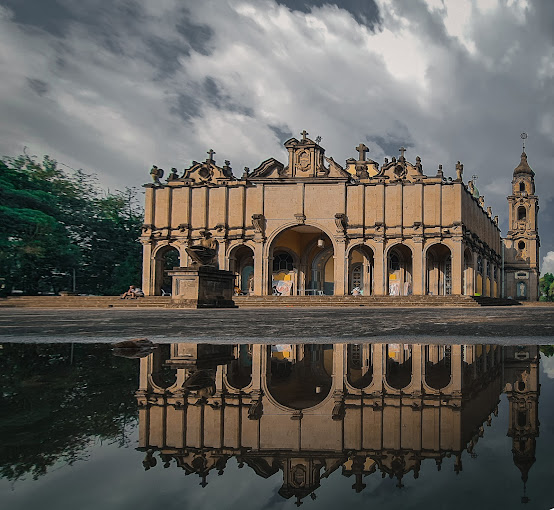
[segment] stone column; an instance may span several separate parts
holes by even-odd
[[[462,353],[462,345],[451,345],[451,380],[452,388],[453,392],[461,392],[462,386],[462,368],[463,364]]]
[[[346,265],[346,240],[343,238],[335,238],[334,268],[334,295],[340,296],[345,295],[346,287],[345,275]]]
[[[425,281],[424,274],[425,268],[423,250],[423,238],[415,238],[414,243],[412,263],[413,281],[413,286],[412,293],[415,295],[425,295]]]
[[[452,249],[451,247],[451,266],[452,294],[457,295],[462,295],[463,291],[462,287],[463,283],[464,263],[463,244],[461,239],[454,239],[454,244]]]
[[[263,243],[256,243],[254,249],[254,289],[253,293],[255,296],[259,296],[263,295],[263,277],[264,273],[263,268],[263,263],[264,259],[263,254]]]
[[[375,295],[386,295],[385,289],[386,283],[386,267],[387,265],[384,259],[384,244],[382,239],[380,240],[376,240],[375,247],[374,261],[373,276],[373,289]]]
[[[143,264],[142,285],[142,289],[146,296],[150,296],[155,294],[154,283],[152,276],[153,269],[152,266],[152,246],[149,240],[140,241],[143,245]]]

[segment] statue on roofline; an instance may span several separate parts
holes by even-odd
[[[159,168],[155,165],[153,165],[152,170],[151,168],[150,174],[155,185],[156,184],[161,185],[160,179],[163,177],[164,173],[163,169]]]

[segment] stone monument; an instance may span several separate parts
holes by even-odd
[[[231,271],[219,270],[217,262],[218,244],[216,240],[212,238],[210,232],[204,231],[200,243],[186,248],[187,253],[192,261],[191,265],[187,267],[177,267],[167,273],[172,279],[172,300],[174,304],[186,308],[221,308],[236,307],[232,299],[234,284],[234,275]]]

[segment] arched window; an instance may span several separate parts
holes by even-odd
[[[394,271],[400,270],[400,260],[397,254],[393,252],[390,256],[390,268],[393,272]]]
[[[518,249],[520,250],[524,250],[525,248],[525,243],[524,241],[520,241],[518,244]]]
[[[524,182],[520,182],[519,185],[519,190],[520,192],[524,192],[525,190],[525,184]]]
[[[518,206],[517,215],[518,221],[525,221],[526,217],[526,209],[524,206],[520,206],[519,208]]]
[[[293,268],[293,259],[291,255],[287,253],[280,253],[274,257],[273,264],[273,271],[282,271],[280,270],[291,271]]]
[[[483,274],[483,262],[482,257],[479,256],[477,260],[477,270],[479,274]]]

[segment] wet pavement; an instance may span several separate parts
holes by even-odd
[[[3,341],[96,342],[107,342],[130,338],[147,337],[156,342],[171,342],[200,340],[218,342],[247,341],[326,341],[331,338],[352,342],[365,339],[372,341],[385,338],[390,341],[400,337],[409,337],[435,343],[447,339],[453,342],[473,342],[485,337],[495,338],[496,343],[535,343],[546,344],[554,342],[554,307],[485,307],[481,308],[410,308],[318,309],[314,308],[175,310],[159,309],[112,309],[108,310],[88,309],[10,309],[0,310],[0,337]]]

